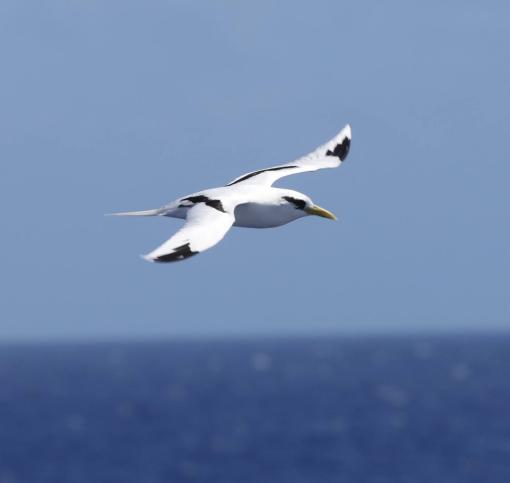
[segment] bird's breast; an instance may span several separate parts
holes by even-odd
[[[257,228],[268,228],[280,226],[295,220],[306,215],[302,211],[288,205],[278,205],[251,203],[245,203],[237,206],[235,210],[235,221],[234,226],[240,227]]]

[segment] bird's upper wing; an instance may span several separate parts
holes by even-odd
[[[223,205],[219,202],[213,206],[200,202],[188,210],[186,221],[180,230],[176,233],[167,241],[143,258],[153,262],[169,262],[180,261],[190,257],[208,249],[216,244],[222,239],[233,224],[235,220],[233,213],[224,210]]]
[[[231,181],[227,186],[238,184],[263,185],[270,186],[279,178],[293,174],[321,169],[338,167],[345,159],[349,151],[351,140],[351,130],[350,125],[346,125],[335,137],[312,152],[305,156],[293,162],[245,174]]]

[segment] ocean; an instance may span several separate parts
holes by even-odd
[[[0,483],[345,483],[508,483],[510,479],[510,335],[351,337],[156,342],[5,344],[0,347]]]

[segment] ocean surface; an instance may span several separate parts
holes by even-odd
[[[210,341],[87,343],[0,346],[0,483],[174,483],[184,482],[223,483],[470,483],[510,483],[510,335],[472,336],[449,336],[238,340]]]

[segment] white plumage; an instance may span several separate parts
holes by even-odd
[[[223,187],[204,190],[178,199],[158,209],[132,212],[114,213],[119,216],[163,216],[186,219],[183,227],[167,241],[143,258],[149,261],[158,262],[170,262],[183,260],[208,249],[218,243],[232,226],[256,228],[266,228],[280,226],[305,216],[314,215],[335,219],[334,215],[328,211],[313,204],[309,197],[296,191],[272,187],[273,183],[284,176],[326,168],[338,167],[345,159],[349,151],[351,140],[351,129],[348,124],[332,139],[309,154],[293,162],[248,173],[238,177]]]

